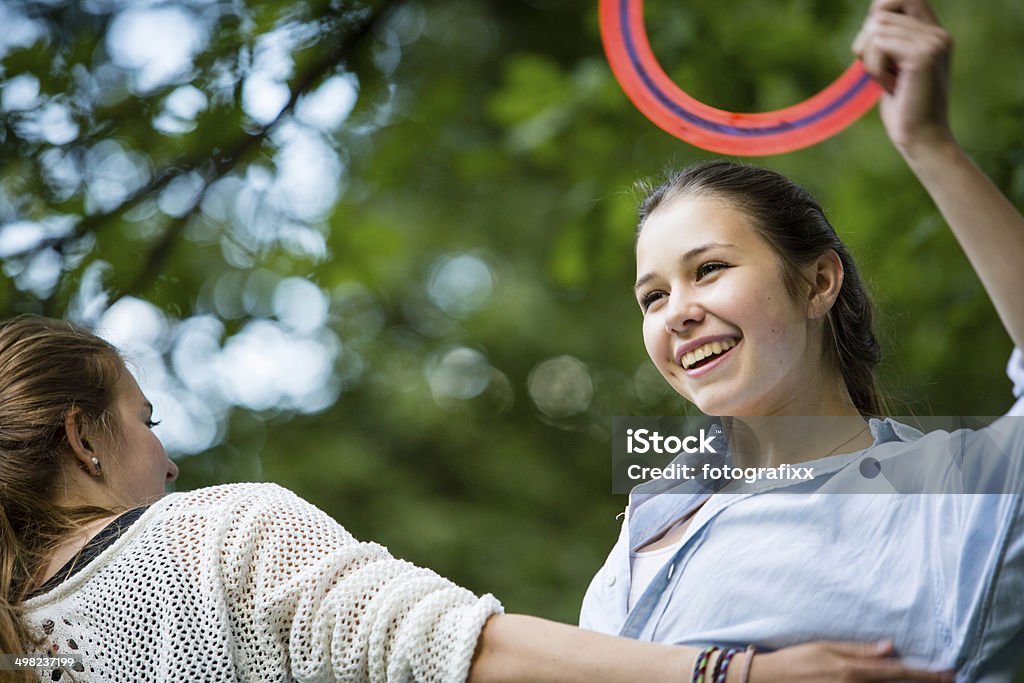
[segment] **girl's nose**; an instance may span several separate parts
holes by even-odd
[[[702,321],[706,312],[697,299],[692,296],[685,296],[677,291],[669,295],[668,308],[666,319],[666,328],[671,332],[678,332],[693,324]]]

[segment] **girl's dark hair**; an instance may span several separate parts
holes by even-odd
[[[854,404],[863,416],[881,415],[882,405],[877,384],[876,370],[881,360],[880,348],[873,329],[874,308],[851,255],[836,233],[820,206],[807,191],[784,176],[772,170],[725,160],[713,160],[694,164],[674,173],[663,183],[649,190],[639,209],[638,236],[648,218],[658,207],[684,195],[712,197],[728,201],[732,206],[747,215],[779,257],[786,287],[791,296],[797,298],[808,284],[799,271],[830,250],[838,255],[844,271],[844,279],[838,296],[826,317],[827,342],[824,347],[838,369]]]

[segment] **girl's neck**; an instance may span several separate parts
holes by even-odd
[[[776,466],[810,461],[836,454],[851,452],[869,447],[874,443],[867,422],[853,402],[841,377],[823,361],[821,365],[813,368],[788,385],[786,395],[765,398],[759,413],[723,418],[723,424],[737,466]]]
[[[66,536],[53,550],[48,560],[35,577],[34,582],[36,588],[42,586],[53,576],[72,558],[85,547],[87,543],[122,513],[116,513],[109,516],[95,519],[88,522]]]
[[[784,464],[793,464],[818,459],[832,455],[851,452],[869,447],[874,443],[867,421],[855,410],[853,414],[835,415],[740,417],[725,418],[723,422],[731,451],[734,455],[737,466],[761,466],[774,467]]]

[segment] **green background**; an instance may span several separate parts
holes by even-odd
[[[150,303],[165,318],[150,355],[166,361],[166,384],[188,391],[173,360],[181,321],[205,315],[222,349],[256,319],[279,325],[269,298],[280,280],[297,276],[321,288],[327,320],[310,334],[340,348],[321,377],[330,397],[314,407],[296,401],[257,405],[222,400],[200,452],[179,454],[179,490],[237,480],[278,481],[321,507],[356,534],[473,589],[497,594],[509,610],[574,622],[584,590],[617,535],[624,497],[610,494],[610,429],[612,415],[680,413],[686,409],[649,367],[640,338],[640,314],[631,295],[635,180],[710,155],[671,137],[646,120],[627,100],[606,65],[599,38],[596,2],[557,0],[430,1],[353,4],[338,2],[195,3],[179,5],[204,30],[188,69],[148,89],[133,85],[133,70],[113,62],[108,34],[123,7],[116,3],[8,3],[8,11],[37,26],[33,39],[5,48],[0,67],[3,83],[29,73],[39,82],[39,94],[27,108],[0,112],[0,235],[16,220],[65,226],[49,240],[6,253],[0,278],[0,317],[28,311],[93,320],[105,305],[133,298]],[[1004,368],[1011,346],[976,277],[927,197],[890,145],[874,110],[840,135],[809,149],[759,160],[805,185],[818,197],[861,265],[880,310],[884,384],[896,414],[1000,414],[1012,401]],[[844,68],[867,3],[844,0],[647,0],[647,25],[656,54],[675,83],[700,100],[736,112],[785,107],[820,90]],[[1024,202],[1023,3],[1002,0],[977,4],[940,0],[935,9],[956,40],[951,118],[959,140],[1016,204]],[[294,232],[257,236],[201,199],[216,185],[259,197],[260,183],[285,164],[280,132],[294,121],[294,104],[339,73],[359,86],[351,115],[311,133],[341,168],[335,193],[315,216],[282,214],[274,224]],[[291,97],[278,118],[254,118],[245,111],[245,86],[265,35],[291,32],[290,65],[278,78]],[[112,141],[130,162],[122,195],[104,203],[91,199],[101,145]],[[176,133],[156,124],[171,94],[189,84],[206,97],[206,107],[177,121]],[[44,140],[28,125],[52,102],[62,105],[77,129],[69,139]],[[76,160],[71,180],[54,181],[47,154]],[[470,265],[468,280],[438,281],[455,257]],[[182,181],[197,192],[174,209],[169,188]],[[83,314],[83,288],[99,308]],[[49,263],[50,280],[31,275]]]

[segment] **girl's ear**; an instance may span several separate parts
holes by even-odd
[[[65,413],[64,424],[68,443],[75,458],[88,472],[93,468],[93,459],[96,454],[93,450],[88,438],[84,431],[81,412],[78,408],[72,408]]]
[[[836,252],[830,249],[817,258],[813,265],[813,272],[809,273],[812,285],[809,295],[807,314],[809,319],[816,319],[824,317],[832,307],[840,292],[844,277],[844,272],[841,260]]]

